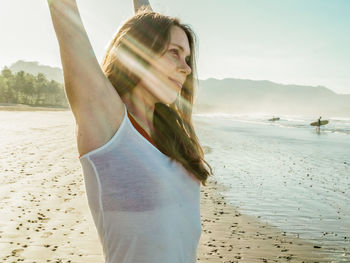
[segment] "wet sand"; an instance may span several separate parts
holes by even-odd
[[[211,177],[207,186],[201,189],[201,204],[202,234],[198,250],[198,262],[223,262],[227,263],[232,262],[332,262],[327,257],[326,251],[318,246],[304,240],[289,235],[272,226],[260,221],[254,217],[241,214],[235,207],[227,204],[224,198],[220,193],[226,190],[225,186],[219,184]]]
[[[2,151],[0,162],[1,175],[0,180],[0,262],[103,262],[102,250],[86,199],[84,182],[75,143],[73,118],[70,112],[39,112],[35,113],[25,112],[0,115],[0,121],[3,126],[11,120],[12,123],[21,123],[21,129],[9,127],[0,131],[0,144]],[[214,177],[209,179],[207,186],[201,188],[201,198],[202,234],[198,249],[198,262],[327,262],[322,249],[296,237],[291,237],[254,218],[240,214],[235,207],[229,206],[219,192],[226,189],[217,183]],[[11,137],[5,138],[10,133]]]

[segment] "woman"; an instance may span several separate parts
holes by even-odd
[[[203,157],[203,152],[195,133],[191,119],[195,78],[194,69],[194,36],[190,28],[182,24],[176,19],[153,12],[148,1],[134,1],[136,15],[124,23],[110,44],[101,67],[99,66],[82,23],[75,0],[49,0],[50,11],[59,44],[67,97],[76,121],[78,150],[80,155],[89,206],[101,241],[106,262],[111,263],[140,262],[145,263],[156,262],[196,262],[196,251],[201,233],[200,210],[200,182],[204,185],[212,169]],[[204,166],[205,162],[210,172]]]

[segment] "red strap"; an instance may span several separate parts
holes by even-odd
[[[156,146],[152,139],[147,133],[134,119],[129,113],[128,111],[129,120],[130,119],[133,125],[138,132],[144,137],[153,145],[156,147]],[[81,156],[79,154],[78,158],[80,159]]]
[[[128,111],[129,120],[130,119],[132,123],[136,130],[152,144],[156,147],[155,144],[152,139],[147,133],[134,119],[129,113]]]

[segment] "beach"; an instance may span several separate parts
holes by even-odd
[[[51,107],[37,106],[33,106],[22,104],[1,103],[0,103],[0,111],[67,111],[71,110],[69,108],[59,107]]]
[[[196,130],[201,141],[212,149],[210,153],[206,155],[207,161],[212,164],[218,184],[224,184],[226,191],[221,191],[227,203],[235,207],[244,216],[251,215],[260,222],[264,222],[274,226],[288,236],[312,243],[314,248],[321,248],[316,254],[325,256],[321,261],[340,262],[350,262],[350,209],[348,205],[350,201],[349,187],[350,183],[350,119],[330,118],[331,125],[323,127],[319,133],[310,124],[311,120],[307,118],[301,118],[281,117],[281,121],[274,123],[269,122],[267,116],[238,116],[218,114],[195,116]],[[295,262],[303,262],[302,257]]]
[[[0,180],[0,215],[0,262],[103,262],[102,248],[91,216],[86,197],[84,181],[76,147],[74,118],[70,111],[0,111],[0,145],[1,149],[0,166],[1,173]],[[310,239],[300,237],[275,226],[253,214],[243,213],[243,209],[230,203],[227,196],[233,188],[229,183],[224,183],[225,176],[219,174],[225,164],[218,160],[213,166],[216,175],[208,179],[207,187],[201,186],[201,202],[202,234],[198,248],[198,262],[338,262],[331,250]],[[214,163],[217,144],[205,140],[211,131],[205,129],[206,122],[201,120],[197,122],[196,129],[201,129],[200,138],[204,143],[206,155]],[[344,259],[349,251],[344,250]],[[286,165],[293,165],[293,159]]]

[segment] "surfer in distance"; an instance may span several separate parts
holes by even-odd
[[[273,121],[272,122],[280,120],[280,118],[278,117],[274,117],[273,115],[273,118],[269,119],[269,121]]]
[[[326,125],[330,122],[327,120],[320,120],[323,118],[320,116],[317,121],[310,123],[311,126],[315,126],[316,128],[316,132],[319,133],[320,133],[320,127],[324,125]]]
[[[319,133],[320,133],[321,121],[321,117],[322,119],[321,115],[318,120],[318,125],[316,127],[316,132]]]

